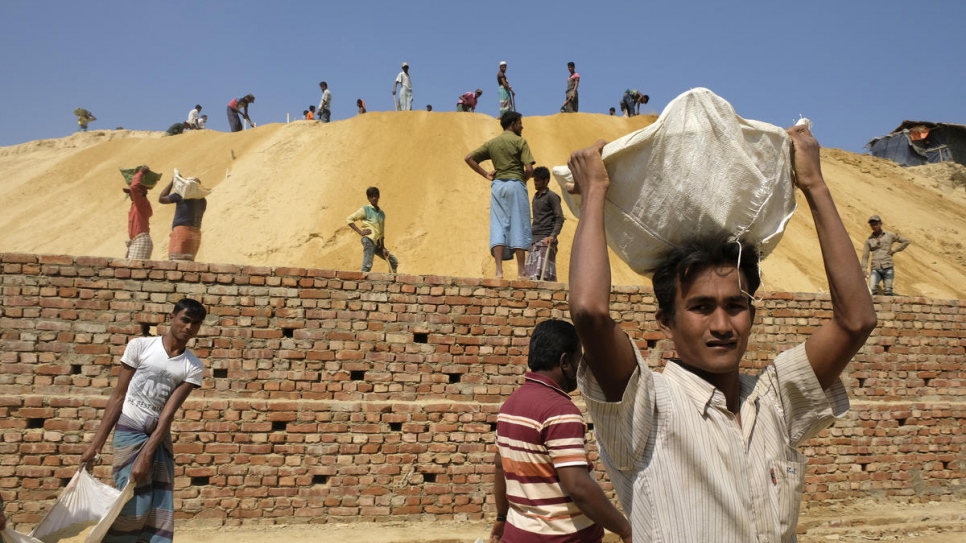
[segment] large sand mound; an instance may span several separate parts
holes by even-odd
[[[242,264],[357,269],[362,258],[359,237],[345,225],[344,218],[366,203],[364,189],[371,184],[380,187],[387,218],[388,246],[399,257],[401,273],[465,276],[493,276],[493,260],[487,255],[489,184],[465,166],[464,155],[500,130],[497,120],[481,114],[411,112],[376,112],[330,124],[300,121],[285,125],[275,124],[235,134],[207,131],[163,138],[160,132],[98,131],[0,148],[0,251],[123,257],[128,205],[118,168],[147,163],[169,181],[174,167],[214,188],[205,219],[199,261]],[[945,179],[959,170],[904,169],[888,161],[827,148],[822,154],[824,171],[858,252],[868,234],[867,217],[882,214],[887,229],[898,230],[914,243],[897,257],[896,293],[940,298],[966,298],[966,262],[961,241],[966,231],[966,191]],[[524,118],[524,133],[539,164],[551,166],[565,163],[571,151],[601,138],[611,140],[653,122],[654,117],[618,118],[591,113]],[[799,193],[799,208],[777,250],[762,264],[765,290],[818,292],[827,289],[820,251],[805,201]],[[152,226],[156,258],[165,258],[173,207],[155,203],[161,185],[149,195],[155,210]],[[569,215],[561,237],[560,278],[566,282],[570,247],[577,220]],[[614,284],[647,282],[614,258]],[[377,259],[374,271],[386,271],[388,266]]]

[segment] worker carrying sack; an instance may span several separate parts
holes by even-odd
[[[211,193],[211,189],[204,187],[201,183],[200,179],[193,177],[183,177],[178,169],[174,169],[173,188],[174,192],[182,196],[185,200],[194,199],[199,199],[204,198]]]
[[[756,245],[760,258],[765,258],[777,245],[796,207],[790,160],[790,139],[784,129],[762,122],[742,119],[725,100],[704,88],[696,88],[675,98],[652,125],[607,144],[601,154],[611,182],[605,204],[605,229],[609,247],[638,274],[650,275],[666,253],[691,238],[727,232],[735,239]],[[570,195],[565,188],[574,180],[566,165],[552,169],[571,212],[579,218],[579,195]]]
[[[142,174],[141,184],[148,189],[154,188],[160,180],[163,174],[149,170],[143,175]],[[127,185],[130,186],[133,181],[133,177],[142,166],[138,166],[133,168],[118,168],[124,178]]]
[[[86,543],[100,543],[125,504],[130,500],[134,492],[134,483],[130,481],[122,491],[97,480],[82,466],[76,473],[57,499],[52,507],[28,536],[12,530],[9,521],[7,528],[1,532],[4,543],[55,543],[63,541],[76,541]],[[83,541],[79,537],[86,532]]]

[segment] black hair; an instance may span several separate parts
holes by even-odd
[[[548,168],[544,166],[539,166],[533,169],[533,178],[547,179],[551,178],[550,177],[550,172]]]
[[[199,111],[203,108],[202,107],[201,105],[197,105],[196,104],[195,109],[198,109]]]
[[[380,192],[378,188],[373,186],[371,186],[366,189],[366,194],[367,198],[374,196],[379,196]]]
[[[309,107],[309,111],[316,111],[316,106],[314,105],[310,105]]]
[[[571,355],[579,349],[579,340],[574,325],[564,320],[549,319],[537,324],[531,335],[529,346],[528,367],[533,371],[542,371],[551,370],[560,364],[562,354]]]
[[[643,103],[647,104],[649,101],[649,95],[645,95],[647,94],[643,95]]]
[[[652,281],[654,291],[662,317],[672,321],[675,315],[675,303],[678,285],[687,286],[703,272],[720,267],[736,266],[743,276],[741,280],[743,289],[751,298],[760,286],[759,263],[759,254],[751,244],[736,242],[726,233],[689,239],[684,244],[669,251],[654,270]]]
[[[194,319],[204,319],[207,313],[205,307],[199,302],[193,299],[187,298],[183,298],[176,303],[172,311],[172,315],[176,315],[184,310],[188,316]]]
[[[309,110],[304,110],[303,113],[303,115],[307,115],[309,112]]]
[[[320,81],[320,86],[324,86],[323,85],[327,87],[327,82],[323,81],[321,83]]]
[[[513,111],[504,112],[500,118],[501,127],[505,130],[509,128],[513,124],[522,118],[522,116],[519,112]]]
[[[575,63],[572,61],[571,61],[567,63],[568,68],[569,67],[575,67]]]

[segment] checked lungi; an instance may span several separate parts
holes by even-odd
[[[142,232],[134,237],[134,238],[126,242],[127,250],[125,259],[150,259],[153,251],[153,242],[148,232]]]
[[[133,497],[124,506],[103,540],[104,543],[172,543],[174,527],[173,498],[174,464],[173,448],[170,432],[153,454],[152,465],[145,479],[137,480]],[[151,419],[146,426],[142,426],[131,418],[122,414],[115,428],[113,443],[113,469],[115,485],[120,489],[124,488],[129,480],[134,463],[157,424],[157,419]]]
[[[555,259],[557,251],[557,245],[556,241],[548,245],[544,239],[532,244],[528,253],[525,265],[525,273],[528,278],[532,280],[541,280],[553,282],[557,280]],[[543,268],[546,262],[546,269]],[[543,276],[541,278],[541,272],[543,272]]]
[[[169,260],[176,261],[194,261],[200,247],[201,239],[201,230],[197,227],[180,225],[173,228],[170,236],[169,247]]]

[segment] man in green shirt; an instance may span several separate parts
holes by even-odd
[[[501,116],[501,124],[504,132],[467,155],[464,159],[470,168],[491,182],[490,231],[490,249],[495,261],[497,279],[503,277],[503,261],[516,257],[519,277],[525,277],[525,254],[531,242],[530,208],[526,182],[532,175],[535,161],[530,151],[528,143],[521,136],[523,128],[522,117],[518,112],[508,111]],[[479,163],[489,159],[494,166],[494,171],[485,171]]]

